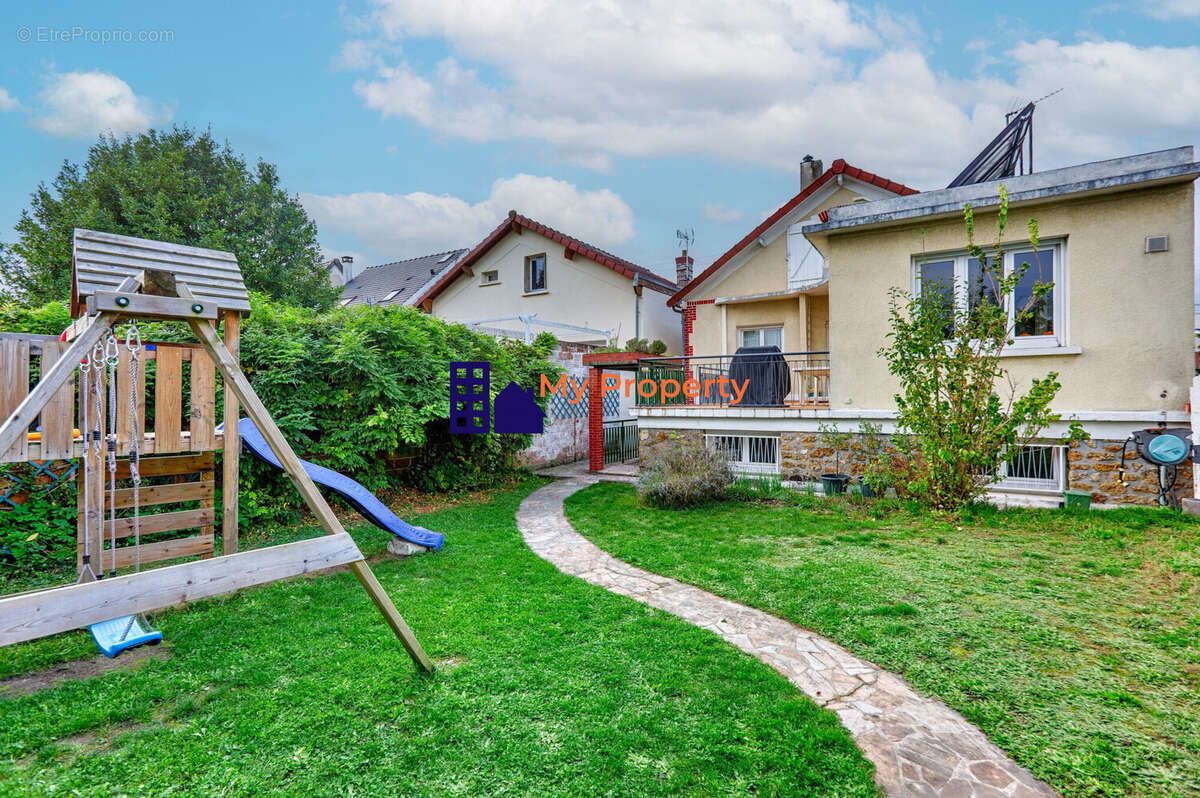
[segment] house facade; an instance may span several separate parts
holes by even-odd
[[[575,385],[587,385],[589,371],[582,358],[599,347],[624,344],[629,338],[660,339],[671,355],[681,352],[681,315],[664,302],[679,286],[665,277],[511,210],[507,217],[477,245],[413,297],[412,304],[440,318],[469,325],[479,331],[527,341],[547,330],[561,342],[551,357]],[[531,466],[573,461],[586,456],[593,443],[586,401],[571,403],[564,397],[550,397],[543,431],[522,455]],[[603,398],[603,422],[595,446],[602,446],[604,433],[612,434],[617,426],[635,424],[629,415],[633,399],[611,393]]]
[[[1200,171],[1190,146],[1169,150],[923,193],[897,192],[892,198],[839,203],[836,196],[798,231],[821,257],[826,274],[823,299],[809,302],[805,332],[791,338],[784,323],[781,350],[817,345],[828,349],[827,361],[816,368],[809,362],[788,360],[794,381],[821,374],[821,391],[797,383],[775,406],[739,407],[697,401],[683,406],[638,408],[643,455],[652,458],[654,445],[671,434],[725,436],[748,468],[800,480],[833,470],[833,452],[820,427],[855,432],[863,422],[881,425],[884,435],[895,431],[896,382],[877,353],[887,339],[889,289],[920,290],[922,280],[942,283],[964,304],[973,264],[965,251],[964,205],[972,205],[981,244],[994,233],[1001,183],[1009,193],[1009,221],[1005,234],[1006,267],[1031,261],[1027,280],[1054,281],[1053,293],[1039,302],[1033,319],[1017,327],[1014,343],[1004,349],[1003,364],[1019,387],[1054,370],[1063,385],[1052,406],[1063,418],[1006,466],[993,497],[1006,502],[1055,504],[1066,488],[1088,490],[1097,504],[1156,503],[1159,491],[1159,471],[1129,452],[1124,479],[1120,478],[1122,446],[1134,429],[1188,425],[1188,391],[1193,377],[1194,181]],[[760,314],[732,317],[707,288],[713,309],[696,315],[691,340],[697,366],[709,352],[728,352],[747,328],[778,323],[772,300],[764,300]],[[1070,421],[1079,421],[1091,439],[1068,447],[1062,444]],[[1177,475],[1177,496],[1191,496],[1190,465],[1184,464]],[[1028,245],[1025,221],[1037,219],[1041,242],[1036,252]],[[851,471],[862,468],[850,451]],[[743,285],[768,287],[743,277]]]
[[[782,352],[823,352],[829,348],[829,274],[823,255],[801,234],[804,224],[817,222],[821,212],[835,206],[861,203],[916,193],[914,189],[850,165],[840,158],[824,171],[820,160],[806,159],[801,166],[801,191],[778,209],[696,277],[673,294],[669,302],[682,304],[685,312],[685,354],[728,356],[743,346],[778,346]]]
[[[507,218],[473,249],[415,298],[416,305],[440,318],[515,337],[550,330],[562,341],[592,346],[620,345],[630,338],[660,339],[672,354],[680,352],[680,317],[663,300],[678,288],[675,283],[658,274],[549,227],[511,210]]]

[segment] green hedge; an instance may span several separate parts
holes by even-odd
[[[248,378],[299,455],[351,476],[374,491],[407,483],[423,489],[440,490],[483,487],[505,477],[514,469],[516,453],[530,444],[529,435],[449,435],[449,362],[467,360],[490,360],[492,398],[512,379],[524,387],[536,387],[541,372],[556,378],[559,370],[546,359],[556,342],[545,333],[531,345],[496,339],[408,308],[358,306],[321,313],[275,303],[254,295],[253,310],[242,325],[241,360]],[[242,458],[242,515],[247,525],[266,520],[281,521],[296,516],[296,496],[279,473],[249,458]],[[57,334],[70,320],[64,303],[52,303],[36,309],[13,304],[0,306],[0,330]],[[191,333],[177,324],[144,324],[145,340],[191,340]],[[399,475],[389,475],[386,464],[388,457],[412,456],[415,462]]]

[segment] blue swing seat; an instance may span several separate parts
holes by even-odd
[[[89,629],[99,649],[109,658],[114,658],[123,651],[142,644],[156,644],[162,641],[162,632],[145,629],[137,616],[126,616],[92,624]],[[128,634],[124,634],[128,627]]]

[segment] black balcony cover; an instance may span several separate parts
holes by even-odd
[[[729,367],[729,379],[737,384],[748,381],[744,398],[736,405],[740,407],[783,406],[791,384],[790,374],[787,363],[777,346],[741,347],[736,350]]]

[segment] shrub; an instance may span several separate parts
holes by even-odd
[[[658,459],[643,473],[638,486],[639,496],[643,502],[657,507],[670,508],[691,507],[724,498],[735,477],[723,453],[708,448],[696,440],[674,438],[661,445]]]
[[[0,511],[0,574],[27,574],[74,561],[76,546],[76,508],[73,501],[67,506],[64,500],[56,501],[54,497],[40,494],[32,494],[26,502],[11,509]],[[68,491],[55,491],[66,495]]]

